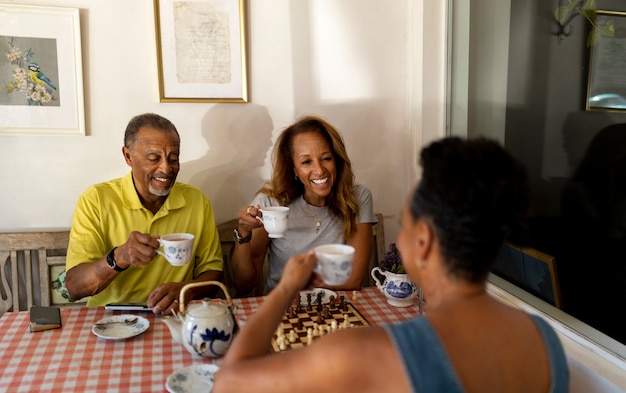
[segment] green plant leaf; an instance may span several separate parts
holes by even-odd
[[[568,4],[568,6],[562,6],[558,7],[555,11],[555,17],[559,24],[563,25],[568,18],[571,13],[571,9]]]
[[[606,37],[614,37],[615,31],[614,21],[608,21],[605,25],[599,26],[598,25],[599,33],[600,35]]]
[[[596,8],[596,0],[587,0],[582,7],[585,10],[595,10]]]

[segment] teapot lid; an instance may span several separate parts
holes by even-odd
[[[227,313],[228,309],[224,304],[212,302],[208,299],[201,299],[201,303],[188,306],[187,314],[192,317],[199,318],[209,318],[218,317],[222,316]]]

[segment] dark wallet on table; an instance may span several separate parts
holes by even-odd
[[[30,331],[34,332],[52,329],[60,328],[62,327],[60,309],[56,307],[36,306],[32,306],[30,310]]]

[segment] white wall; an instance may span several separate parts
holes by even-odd
[[[300,115],[312,113],[326,117],[343,133],[358,181],[373,191],[375,210],[385,215],[386,241],[393,241],[398,231],[398,214],[415,178],[414,156],[425,119],[432,118],[430,134],[442,135],[443,96],[431,95],[438,109],[415,121],[422,112],[407,100],[422,100],[421,65],[423,3],[419,1],[333,0],[298,1],[268,0],[247,2],[249,62],[249,104],[159,103],[153,0],[64,0],[19,0],[8,3],[73,7],[80,8],[87,129],[88,137],[64,136],[0,135],[0,162],[4,170],[0,196],[0,231],[69,228],[77,196],[90,184],[122,176],[128,171],[121,154],[123,133],[128,120],[136,114],[151,111],[164,115],[176,124],[181,135],[181,171],[178,179],[199,186],[213,202],[218,223],[234,217],[240,207],[246,205],[270,173],[269,158],[272,144],[278,133]],[[442,57],[432,63],[443,65]],[[443,79],[443,72],[431,84]]]

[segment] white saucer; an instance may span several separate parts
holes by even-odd
[[[330,301],[330,296],[334,296],[335,299],[337,299],[337,294],[333,291],[323,288],[314,288],[314,289],[302,291],[300,293],[300,304],[306,306],[307,304],[307,294],[311,293],[311,305],[317,305],[317,294],[320,293],[322,294],[322,304],[328,304]]]
[[[127,319],[132,319],[137,318],[137,322],[132,325],[118,324],[100,326],[92,325],[92,333],[101,338],[113,340],[118,340],[125,339],[136,336],[146,331],[150,325],[149,321],[145,318],[137,315],[127,314],[111,316],[102,319],[96,322],[97,323],[122,322]]]
[[[179,369],[168,377],[165,385],[168,392],[176,393],[199,392],[210,392],[213,386],[212,375],[220,368],[216,365],[212,364],[198,364]]]

